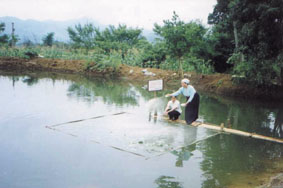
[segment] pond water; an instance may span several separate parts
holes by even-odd
[[[202,187],[206,188],[221,187],[253,187],[260,184],[264,175],[277,172],[282,163],[283,145],[234,135],[222,134],[202,128],[198,128],[167,121],[162,118],[162,114],[168,99],[162,96],[180,87],[165,87],[165,91],[157,92],[157,96],[143,88],[146,83],[140,84],[130,83],[124,80],[93,78],[75,75],[48,73],[24,73],[20,74],[0,72],[0,152],[0,187],[10,188],[53,187],[86,188],[90,187],[103,188],[123,188],[127,187],[148,188],[171,188]],[[201,92],[200,115],[199,121],[216,124],[231,122],[232,128],[279,138],[283,138],[283,111],[282,104],[268,104],[256,102],[226,99],[222,97],[209,97]],[[156,112],[158,117],[153,117]],[[186,100],[181,97],[181,101]]]

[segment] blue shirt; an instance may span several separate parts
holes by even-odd
[[[196,91],[193,86],[189,85],[187,86],[189,87],[185,88],[183,87],[179,88],[179,90],[170,95],[175,96],[177,96],[182,93],[185,97],[189,97],[189,100],[186,102],[191,102],[193,99],[196,92]]]

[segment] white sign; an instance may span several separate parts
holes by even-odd
[[[148,91],[158,91],[163,90],[163,81],[162,79],[160,80],[152,80],[148,82]]]

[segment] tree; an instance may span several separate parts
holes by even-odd
[[[7,44],[9,39],[9,36],[6,34],[2,34],[4,35],[0,35],[0,41],[0,45]],[[4,32],[5,28],[5,23],[0,23],[0,34],[3,32]]]
[[[247,81],[251,81],[259,85],[270,85],[276,77],[281,77],[281,85],[283,85],[283,79],[282,75],[283,69],[282,57],[283,49],[283,1],[279,0],[273,0],[267,1],[261,0],[257,1],[243,0],[218,0],[218,2],[214,9],[213,13],[209,17],[209,23],[215,24],[214,25],[216,33],[227,37],[228,42],[232,41],[233,47],[233,51],[230,55],[226,53],[222,53],[225,57],[236,55],[234,53],[243,54],[245,58],[238,58],[238,60],[234,62],[234,71],[245,76]],[[227,42],[218,40],[221,45],[227,43]]]
[[[24,37],[22,44],[23,46],[27,47],[31,47],[35,45],[28,37]]]
[[[142,67],[153,67],[160,68],[160,64],[164,61],[165,61],[167,53],[165,43],[162,41],[157,41],[153,43],[151,43],[146,40],[141,40],[138,46],[138,49],[142,52],[139,52],[143,55],[141,55]]]
[[[161,37],[161,40],[164,40],[165,43],[170,56],[177,59],[179,64],[179,74],[182,78],[183,76],[182,59],[185,55],[189,53],[193,54],[197,52],[199,49],[197,49],[201,43],[206,32],[207,31],[200,23],[194,22],[185,23],[179,19],[178,15],[174,12],[171,20],[165,20],[163,21],[164,25],[160,26],[157,24],[154,25],[154,32]]]
[[[266,1],[262,0],[258,1],[252,1],[244,0],[235,5],[233,18],[237,23],[240,32],[239,43],[242,48],[241,50],[247,58],[248,68],[246,75],[250,79],[252,79],[261,85],[270,85],[275,78],[281,76],[281,84],[283,87],[283,77],[278,73],[283,71],[283,64],[281,58],[283,54],[283,1],[279,0],[274,0]]]
[[[46,36],[43,37],[42,42],[43,40],[43,45],[48,46],[52,46],[54,41],[54,37],[55,33],[53,32],[48,33]]]
[[[97,28],[92,25],[94,24],[86,24],[83,26],[80,24],[77,25],[76,24],[74,30],[72,27],[68,27],[67,32],[68,30],[69,37],[72,43],[75,48],[83,48],[87,50],[87,51],[91,49],[95,46],[94,39],[95,41],[96,32]]]
[[[235,50],[234,34],[233,27],[233,20],[231,20],[231,16],[232,12],[230,7],[232,6],[231,4],[236,0],[218,0],[216,6],[215,6],[213,11],[208,17],[208,24],[214,25],[213,26],[209,37],[208,44],[210,46],[214,49],[214,53],[213,53],[211,58],[214,63],[214,67],[217,72],[224,72],[228,70],[228,69],[232,67],[232,65],[228,63],[228,60]]]
[[[116,28],[115,26],[111,25],[103,31],[101,33],[97,28],[96,31],[95,44],[101,48],[107,53],[109,53],[111,49],[112,50],[121,50],[122,55],[123,59],[126,54],[128,49],[133,47],[138,44],[140,40],[146,39],[140,34],[142,34],[142,30],[137,28],[135,29],[131,28],[127,28],[127,26],[125,25],[120,25]]]
[[[10,47],[12,47],[16,45],[16,44],[20,39],[18,35],[13,35],[9,36],[9,38],[8,43]]]

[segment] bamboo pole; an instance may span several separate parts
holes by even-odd
[[[251,133],[239,130],[229,128],[225,128],[223,122],[219,127],[218,125],[214,125],[205,123],[197,122],[193,122],[191,125],[195,127],[201,127],[213,130],[218,131],[225,133],[228,133],[252,138],[264,140],[278,143],[283,144],[283,139],[275,138],[262,135],[257,134],[255,133]],[[183,120],[176,120],[176,122],[187,125],[185,121]],[[167,119],[169,118],[165,118],[163,119]]]

